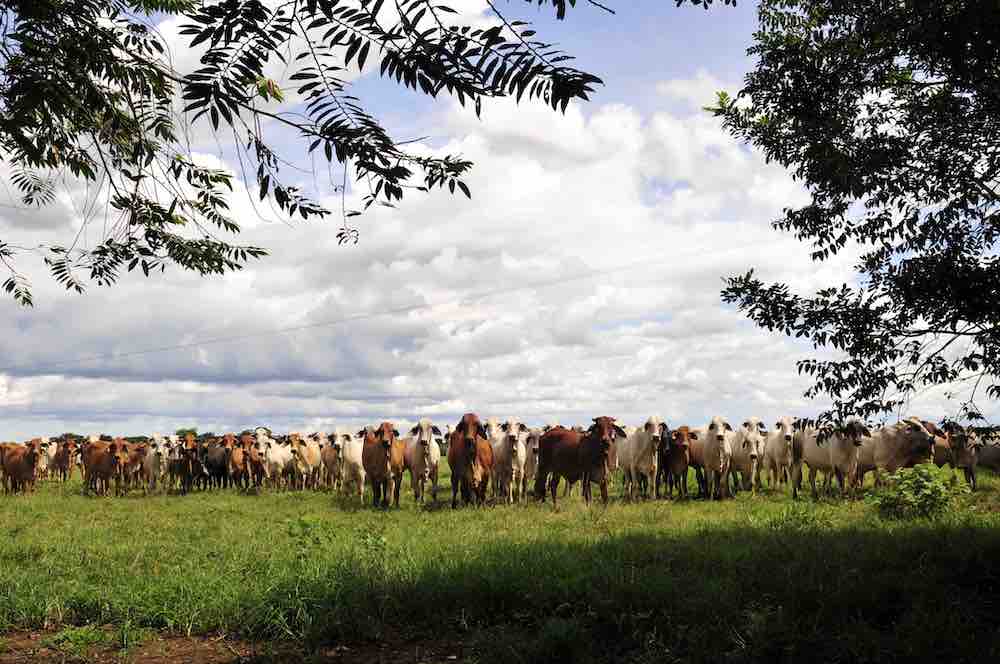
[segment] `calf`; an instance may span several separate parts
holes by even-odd
[[[227,433],[220,439],[212,439],[207,441],[202,454],[207,475],[207,483],[210,488],[228,488],[229,482],[229,469],[232,450],[235,445],[235,434]]]
[[[488,487],[494,464],[493,451],[488,439],[486,430],[475,413],[467,413],[461,419],[449,438],[448,460],[451,471],[452,499],[452,509],[457,508],[459,490],[465,505],[474,501],[479,505],[485,504]]]
[[[429,479],[432,484],[432,499],[436,504],[437,498],[437,473],[440,456],[440,448],[437,441],[442,435],[441,430],[426,418],[420,420],[410,431],[410,436],[404,440],[405,448],[405,462],[411,477],[411,487],[414,493],[414,499],[418,502],[424,502],[424,488]]]
[[[365,436],[362,457],[365,472],[372,489],[374,507],[389,507],[389,496],[392,491],[394,504],[398,508],[400,487],[403,472],[405,451],[402,442],[398,440],[399,433],[391,423],[384,422],[376,428],[363,430]]]
[[[683,499],[688,499],[688,485],[687,478],[691,455],[691,445],[698,439],[698,434],[687,426],[680,426],[671,433],[670,442],[664,463],[667,475],[667,487],[668,497],[672,498],[675,485],[678,490],[678,496]]]
[[[608,452],[616,436],[625,436],[625,432],[611,417],[597,417],[590,428],[583,433],[558,427],[544,433],[539,442],[540,451],[534,491],[536,499],[544,501],[546,481],[555,507],[556,507],[559,479],[564,478],[568,482],[581,481],[584,500],[589,503],[591,499],[591,483],[599,483],[602,500],[606,506],[608,499],[607,487],[608,475]]]

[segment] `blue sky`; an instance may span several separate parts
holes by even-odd
[[[718,299],[724,277],[754,267],[766,279],[783,281],[804,293],[854,278],[850,251],[825,264],[812,264],[803,245],[769,227],[782,208],[806,200],[789,174],[732,139],[701,109],[721,86],[734,93],[750,63],[745,54],[754,26],[754,6],[696,8],[665,2],[618,2],[614,17],[583,3],[561,23],[526,2],[502,3],[512,18],[532,18],[540,35],[578,56],[577,64],[607,81],[589,104],[572,104],[564,117],[538,105],[491,102],[481,120],[446,97],[431,101],[367,74],[352,89],[398,137],[429,136],[414,149],[462,154],[477,164],[468,179],[474,199],[439,192],[409,195],[395,210],[375,209],[357,221],[362,233],[358,246],[338,246],[334,235],[339,222],[287,222],[239,185],[230,202],[244,229],[239,241],[269,248],[271,255],[240,274],[202,279],[173,269],[149,279],[129,274],[114,289],[92,288],[83,296],[63,292],[38,265],[24,264],[35,284],[36,306],[29,310],[0,299],[0,440],[66,432],[144,434],[188,426],[223,432],[264,424],[281,431],[355,426],[390,419],[403,425],[425,415],[445,425],[468,411],[537,424],[556,420],[569,424],[608,414],[635,425],[656,413],[672,424],[700,425],[718,413],[737,423],[748,417],[812,416],[823,406],[801,397],[808,384],[795,371],[795,360],[810,353],[804,346],[757,329]],[[70,182],[55,205],[32,214],[0,208],[0,233],[14,240],[68,242],[85,221],[79,214],[93,192]],[[196,159],[238,173],[231,146],[201,130]],[[935,418],[947,412],[948,404],[932,392],[913,403],[912,411]],[[163,24],[178,66],[195,66],[194,54]],[[49,366],[54,362],[179,345],[184,349]],[[292,154],[300,148],[283,133],[268,134],[277,147]],[[482,20],[485,2],[463,0],[468,18]],[[94,224],[80,232],[84,244],[100,239]],[[340,204],[319,178],[328,205]],[[252,336],[220,345],[205,339]]]

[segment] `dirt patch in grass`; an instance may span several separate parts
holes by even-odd
[[[131,662],[147,664],[289,664],[301,662],[314,664],[360,662],[367,664],[447,664],[470,661],[462,642],[449,640],[387,641],[381,643],[328,646],[314,651],[307,651],[288,642],[252,643],[219,637],[192,637],[152,634],[141,643],[123,649],[116,640],[120,630],[111,627],[99,628],[84,627],[56,632],[20,631],[0,634],[0,664],[28,664],[38,662],[64,662],[68,664],[122,664]]]

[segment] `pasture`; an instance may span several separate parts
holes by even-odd
[[[131,494],[118,500],[84,497],[77,479],[65,485],[43,481],[36,493],[0,499],[0,634],[42,629],[57,637],[85,625],[137,630],[143,634],[220,636],[315,657],[337,643],[362,648],[389,642],[386,661],[437,661],[443,642],[458,660],[479,662],[606,661],[652,662],[787,661],[903,661],[932,652],[942,661],[996,661],[1000,654],[1000,516],[1000,480],[984,471],[978,493],[961,498],[961,507],[940,521],[882,522],[863,501],[791,499],[785,492],[752,496],[745,492],[730,501],[653,501],[585,507],[577,492],[553,512],[551,504],[449,509],[443,491],[436,506],[415,505],[407,481],[401,510],[381,511],[326,492],[197,492],[187,496]]]

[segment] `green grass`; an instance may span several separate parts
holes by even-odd
[[[476,645],[475,655],[483,664],[596,659],[630,661],[796,661],[885,661],[912,659],[931,651],[944,661],[986,661],[1000,657],[1000,576],[1000,482],[984,472],[979,494],[961,499],[961,507],[938,521],[890,522],[879,519],[863,501],[793,501],[785,494],[740,497],[721,503],[664,501],[586,508],[578,495],[561,501],[559,513],[550,504],[450,511],[443,499],[438,509],[420,509],[406,496],[402,510],[384,512],[324,493],[298,492],[245,495],[232,492],[106,499],[81,497],[77,485],[46,484],[34,495],[0,499],[0,630],[48,625],[114,625],[127,648],[134,630],[162,630],[184,634],[222,633],[258,641],[300,640],[312,646],[337,641],[454,635]]]

